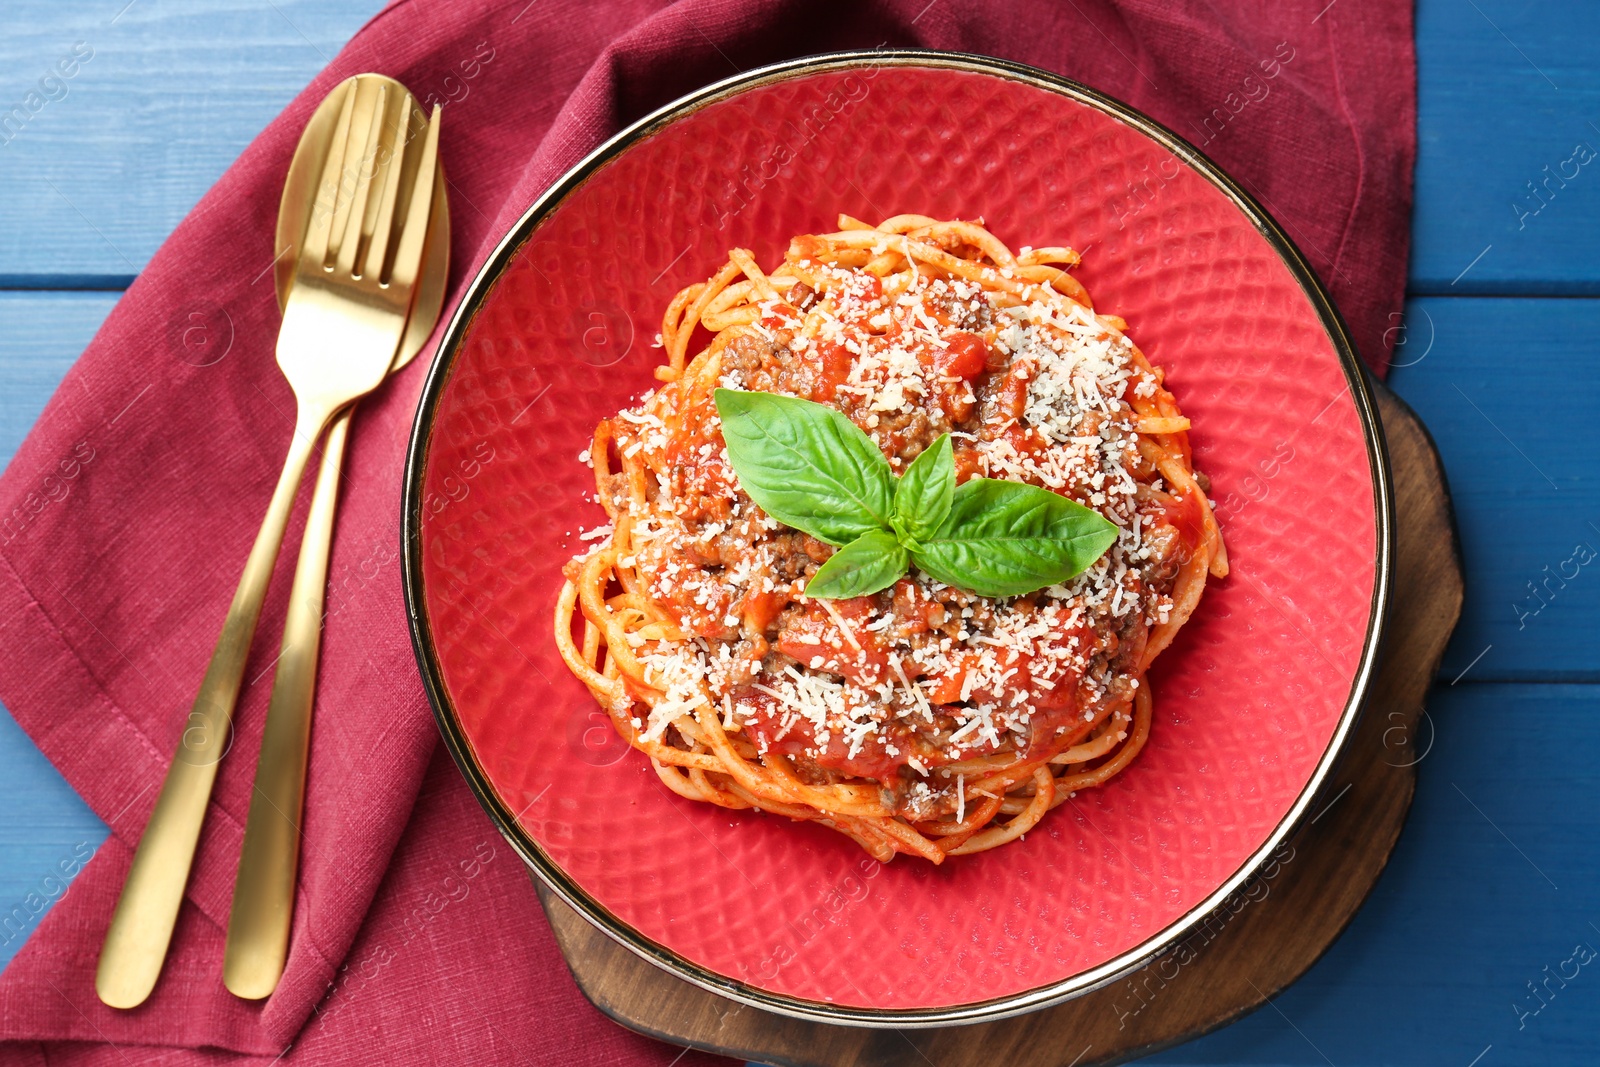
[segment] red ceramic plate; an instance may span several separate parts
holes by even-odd
[[[1371,402],[1342,323],[1297,250],[1255,203],[1189,145],[1128,107],[1043,72],[979,58],[926,53],[870,53],[818,58],[761,70],[698,92],[611,139],[532,206],[483,268],[453,318],[421,403],[409,456],[404,517],[407,596],[420,665],[448,745],[491,816],[544,882],[601,929],[679,977],[756,1006],[816,1019],[872,1025],[930,1025],[995,1017],[1056,1002],[1111,980],[1182,938],[1267,858],[1307,809],[1356,718],[1378,640],[1391,548],[1388,477]],[[840,211],[873,221],[898,212],[983,219],[1009,245],[1069,244],[1086,252],[1080,274],[1100,310],[1122,315],[1193,421],[1196,465],[1210,474],[1233,566],[1156,668],[1154,733],[1139,760],[1106,787],[1081,793],[1020,843],[936,868],[911,859],[880,866],[845,838],[820,827],[690,803],[668,793],[562,665],[551,638],[553,605],[580,529],[602,523],[589,469],[577,460],[598,421],[653,384],[656,326],[671,295],[719,267],[733,245],[775,263],[793,234],[831,231]]]

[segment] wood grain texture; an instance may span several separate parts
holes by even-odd
[[[1400,834],[1416,785],[1412,745],[1426,693],[1462,606],[1463,584],[1443,469],[1423,424],[1394,395],[1380,385],[1377,390],[1395,476],[1398,525],[1394,608],[1370,702],[1348,750],[1310,816],[1266,867],[1191,937],[1133,975],[1054,1008],[990,1024],[927,1030],[870,1030],[802,1022],[733,1003],[671,977],[607,938],[540,885],[540,896],[579,987],[605,1013],[637,1032],[700,1048],[792,1067],[965,1067],[1000,1063],[1028,1067],[1119,1063],[1191,1039],[1257,1008],[1304,973],[1345,927],[1373,886]]]
[[[361,24],[383,6],[381,0],[277,0],[272,5],[236,0],[137,0],[116,18],[126,0],[68,6],[46,0],[7,0],[0,44],[0,113],[14,106],[77,40],[95,49],[60,99],[49,101],[0,152],[0,288],[123,288],[144,265],[161,241],[259,130],[303,87]],[[1564,184],[1554,182],[1548,206],[1521,222],[1511,207],[1570,156],[1578,140],[1600,148],[1600,86],[1600,7],[1546,1],[1478,0],[1477,9],[1458,0],[1419,0],[1416,15],[1419,63],[1419,147],[1411,288],[1423,293],[1600,293],[1600,262],[1588,250],[1600,221],[1600,158]],[[1323,19],[1359,18],[1359,9],[1341,3]],[[1489,244],[1494,246],[1456,285],[1451,282]]]
[[[1600,294],[1600,262],[1592,253],[1593,236],[1600,225],[1600,26],[1600,6],[1548,0],[1418,0],[1416,14],[1419,90],[1415,212],[1409,289],[1416,294]],[[1582,143],[1593,153],[1584,164],[1573,150]],[[1327,17],[1340,18],[1341,4]]]
[[[277,0],[266,4],[241,0],[103,0],[67,6],[51,0],[6,0],[0,42],[0,117],[37,92],[36,107],[0,130],[0,288],[125,288],[175,226],[248,144],[325,65],[362,23],[383,6],[382,0]],[[64,78],[56,64],[64,58],[76,73]]]
[[[1600,681],[1600,661],[1596,655],[1596,605],[1600,590],[1600,508],[1594,505],[1600,482],[1589,448],[1573,446],[1572,428],[1585,425],[1600,403],[1600,376],[1595,373],[1594,338],[1600,334],[1600,301],[1588,299],[1422,298],[1409,302],[1407,341],[1391,381],[1443,443],[1467,570],[1473,577],[1463,620],[1442,664],[1444,681]]]
[[[0,323],[4,326],[0,339],[0,462],[9,462],[70,366],[93,336],[120,295],[113,293],[55,293],[0,293]]]

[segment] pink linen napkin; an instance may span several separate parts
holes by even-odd
[[[224,931],[294,552],[280,558],[170,956],[155,995],[132,1012],[104,1008],[92,988],[104,930],[288,444],[294,402],[271,357],[279,321],[270,270],[277,199],[295,141],[314,106],[339,79],[369,69],[392,75],[444,109],[442,150],[451,185],[453,300],[504,231],[542,189],[616,128],[699,86],[770,61],[833,49],[908,46],[984,53],[1037,65],[1105,90],[1171,126],[1228,169],[1278,217],[1329,285],[1372,368],[1384,369],[1403,297],[1415,138],[1415,70],[1410,5],[1357,0],[1297,5],[1148,0],[983,3],[978,0],[579,2],[572,0],[401,0],[376,17],[238,160],[153,258],[74,367],[0,481],[0,700],[111,829],[110,837],[0,978],[0,1058],[17,1063],[412,1062],[711,1063],[616,1028],[583,1000],[566,972],[526,874],[438,747],[406,633],[397,563],[402,454],[430,350],[362,405],[354,425],[334,545],[291,958],[278,992],[260,1005],[234,999],[220,983]],[[308,489],[285,542],[296,544]],[[1128,210],[1150,194],[1130,185]]]

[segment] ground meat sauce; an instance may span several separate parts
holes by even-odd
[[[981,475],[1041,485],[1096,510],[1119,525],[1119,540],[1087,572],[1062,585],[1008,600],[979,597],[915,572],[879,594],[842,601],[804,599],[800,590],[834,549],[770,519],[738,488],[710,396],[682,397],[673,433],[640,405],[612,419],[614,448],[651,451],[653,519],[635,527],[634,554],[651,596],[688,637],[644,658],[669,700],[705,684],[720,699],[727,728],[740,730],[759,752],[783,752],[806,780],[825,783],[846,775],[878,779],[904,812],[917,808],[917,783],[933,767],[1002,751],[1045,757],[1078,742],[1112,708],[1131,700],[1149,628],[1168,617],[1177,563],[1201,536],[1198,502],[1169,494],[1139,448],[1129,391],[1160,389],[1160,382],[1137,364],[1115,324],[1079,307],[1069,319],[1043,303],[997,308],[981,288],[961,281],[929,280],[890,300],[870,274],[843,270],[824,297],[801,283],[762,307],[762,318],[727,339],[719,351],[721,386],[797,396],[836,407],[875,440],[898,472],[943,433],[952,433],[958,480]],[[665,721],[639,725],[659,735],[672,727]],[[609,491],[620,506],[624,487],[614,480]]]

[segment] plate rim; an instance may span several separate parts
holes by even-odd
[[[501,835],[547,888],[602,933],[675,978],[747,1006],[806,1021],[869,1028],[924,1028],[994,1021],[1046,1008],[1103,987],[1140,968],[1188,937],[1269,859],[1306,816],[1342,756],[1369,694],[1391,593],[1395,532],[1393,489],[1386,442],[1365,371],[1341,313],[1295,243],[1259,202],[1212,160],[1177,133],[1138,110],[1084,84],[1026,64],[972,53],[884,48],[823,53],[765,65],[697,89],[640,118],[602,142],[548,186],[518,218],[476,271],[453,309],[424,382],[407,445],[403,476],[400,540],[403,596],[414,654],[434,718],[455,764]],[[935,1008],[873,1008],[822,1002],[771,991],[716,973],[648,937],[605,908],[548,856],[496,791],[463,731],[444,681],[424,603],[421,543],[422,483],[438,405],[456,363],[464,337],[489,293],[536,227],[593,174],[639,140],[704,107],[752,89],[806,75],[879,66],[930,67],[988,75],[1033,86],[1093,108],[1132,127],[1175,154],[1232,202],[1278,255],[1312,305],[1340,363],[1362,430],[1374,500],[1375,548],[1373,591],[1360,655],[1338,723],[1303,790],[1263,843],[1214,891],[1151,937],[1097,966],[1061,980],[997,998]]]

